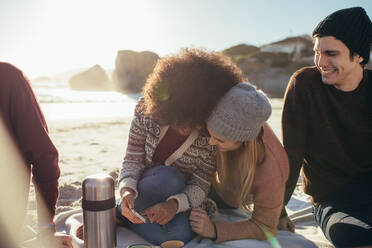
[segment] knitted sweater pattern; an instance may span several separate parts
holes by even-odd
[[[203,136],[199,134],[189,147],[185,146],[186,141],[177,151],[182,153],[179,157],[169,165],[178,169],[184,176],[186,186],[184,192],[169,197],[169,199],[174,199],[178,201],[178,208],[177,213],[189,210],[191,208],[199,206],[205,199],[210,187],[212,177],[216,170],[216,147],[209,145],[209,137]],[[160,141],[166,127],[158,125],[154,120],[140,112],[136,114],[132,122],[129,133],[127,149],[122,166],[119,179],[119,187],[120,193],[124,187],[134,189],[136,197],[138,193],[137,188],[137,183],[145,169],[158,165],[152,159],[156,148]]]

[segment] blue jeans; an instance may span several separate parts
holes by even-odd
[[[367,245],[372,245],[372,175],[370,173],[346,185],[333,194],[329,199],[313,206],[313,211],[315,218],[315,220],[322,230],[327,239],[336,247],[351,247]]]
[[[143,174],[137,185],[138,195],[135,201],[135,210],[140,213],[140,212],[161,202],[165,202],[168,197],[175,194],[180,193],[185,189],[184,176],[176,168],[161,165],[147,169]],[[180,240],[186,243],[192,239],[194,235],[189,224],[189,217],[190,211],[178,213],[171,221],[164,225],[160,225],[157,223],[133,224],[121,214],[121,202],[116,208],[117,217],[120,222],[119,224],[129,228],[138,234],[150,243],[158,245],[167,240]]]

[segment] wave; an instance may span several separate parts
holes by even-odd
[[[54,87],[56,88],[48,87],[35,87],[34,90],[37,96],[40,103],[114,103],[131,101],[136,100],[142,95],[140,94],[123,94],[118,92],[110,91],[78,91],[72,90],[68,87]]]
[[[48,121],[55,120],[74,120],[83,119],[87,120],[96,119],[105,119],[129,117],[133,115],[134,108],[137,101],[141,94],[123,94],[118,92],[108,91],[77,91],[70,89],[68,85],[60,85],[57,87],[45,87],[40,85],[34,86],[34,90],[45,116]]]

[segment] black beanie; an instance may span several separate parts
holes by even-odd
[[[319,35],[320,37],[327,36],[333,36],[340,40],[352,51],[357,53],[364,58],[362,63],[364,64],[368,63],[370,55],[370,51],[372,40],[372,25],[371,21],[366,12],[362,7],[354,7],[352,8],[342,9],[335,12],[329,15],[317,25],[313,32],[312,36]]]

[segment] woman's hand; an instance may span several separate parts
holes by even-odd
[[[149,219],[151,223],[155,222],[161,225],[165,225],[166,224],[173,219],[176,214],[178,207],[178,203],[176,200],[172,199],[168,201],[167,202],[159,203],[143,211],[141,214]]]
[[[122,215],[128,219],[130,221],[135,224],[143,224],[144,222],[135,215],[132,211],[132,210],[134,207],[135,197],[134,199],[135,194],[133,190],[128,188],[126,188],[123,194],[121,204],[121,211]]]
[[[195,208],[191,211],[189,219],[191,228],[194,232],[204,237],[209,238],[216,238],[216,234],[215,230],[214,225],[210,218],[207,214],[206,211],[200,208]]]

